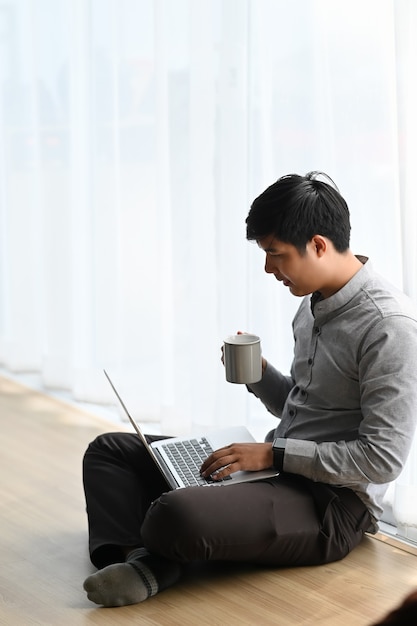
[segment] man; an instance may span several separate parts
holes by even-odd
[[[84,482],[89,522],[91,561],[100,569],[83,583],[90,600],[107,607],[140,602],[177,581],[185,564],[198,560],[240,561],[277,566],[313,565],[341,559],[360,542],[365,532],[376,532],[386,486],[399,475],[411,446],[417,411],[417,324],[415,311],[410,301],[376,274],[367,259],[355,256],[349,248],[350,226],[348,206],[330,180],[311,172],[308,176],[285,175],[263,192],[253,203],[246,221],[248,239],[255,240],[266,255],[265,270],[303,300],[293,322],[295,348],[291,376],[284,376],[263,358],[263,378],[249,388],[280,421],[274,433],[269,434],[264,443],[234,444],[214,452],[202,466],[202,474],[220,479],[237,470],[257,470],[275,465],[280,474],[272,479],[220,488],[193,487],[170,492],[151,465],[136,435],[116,432],[98,437],[89,447],[84,458]]]

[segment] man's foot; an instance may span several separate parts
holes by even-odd
[[[180,564],[150,554],[142,547],[131,552],[125,563],[116,563],[108,566],[90,576],[85,580],[83,585],[89,599],[95,603],[107,607],[123,606],[138,603],[143,601],[176,582],[180,578],[181,568]]]

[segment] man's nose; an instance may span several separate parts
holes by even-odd
[[[266,273],[276,273],[277,271],[277,270],[273,265],[267,254],[265,261],[265,268],[264,268]]]

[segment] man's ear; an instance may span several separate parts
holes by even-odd
[[[315,235],[311,240],[312,247],[316,254],[319,258],[323,256],[325,253],[327,249],[328,245],[326,238],[320,235]]]

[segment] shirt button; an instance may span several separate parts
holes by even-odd
[[[308,359],[308,364],[311,365],[313,363],[313,359],[311,358]]]
[[[320,332],[320,328],[318,327],[314,327],[314,332],[315,334],[319,334]]]
[[[295,412],[292,408],[289,412],[289,414],[292,418],[295,414]]]

